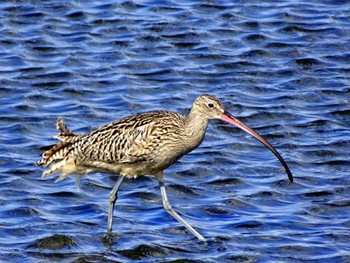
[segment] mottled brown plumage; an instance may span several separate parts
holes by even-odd
[[[75,134],[65,126],[62,119],[58,119],[57,129],[61,132],[55,137],[62,141],[43,153],[43,158],[36,163],[45,167],[43,178],[56,173],[61,173],[56,181],[59,181],[74,173],[78,175],[78,181],[81,175],[94,172],[102,172],[119,174],[120,178],[111,192],[108,225],[108,233],[112,231],[112,215],[115,202],[117,198],[117,192],[124,177],[133,178],[146,174],[155,175],[159,180],[164,208],[179,221],[200,240],[206,240],[173,210],[168,201],[163,182],[163,170],[171,165],[184,155],[196,148],[202,142],[208,123],[210,119],[221,119],[242,129],[254,136],[273,152],[285,168],[290,180],[293,179],[288,167],[276,150],[265,140],[250,128],[225,111],[224,107],[218,99],[209,95],[202,95],[196,99],[190,112],[187,117],[177,113],[166,111],[159,111],[149,112],[123,118],[100,127],[86,134]]]
[[[55,173],[62,172],[60,179],[63,179],[72,173],[84,173],[93,172],[93,170],[120,174],[129,177],[136,177],[140,175],[150,174],[154,174],[168,167],[185,154],[197,147],[202,140],[207,122],[202,123],[197,136],[192,135],[191,130],[187,128],[188,121],[186,117],[176,113],[165,111],[154,111],[124,118],[101,127],[85,135],[78,135],[62,132],[56,137],[62,141],[43,154],[43,159],[37,163],[48,168],[44,173],[44,177],[48,176]],[[65,169],[66,164],[74,164],[76,168]],[[58,121],[63,124],[63,120]],[[195,141],[191,140],[194,136]]]

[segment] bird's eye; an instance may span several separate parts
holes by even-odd
[[[214,108],[214,104],[212,103],[208,103],[208,107],[210,108]]]

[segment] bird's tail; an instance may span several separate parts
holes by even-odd
[[[51,147],[42,154],[42,159],[35,163],[39,166],[44,166],[46,169],[43,174],[43,178],[58,172],[63,172],[61,176],[57,180],[61,180],[68,176],[68,170],[69,165],[68,164],[69,160],[68,156],[71,149],[71,145],[75,143],[82,135],[75,134],[64,125],[63,119],[59,118],[56,125],[57,129],[61,132],[54,137],[62,141]]]

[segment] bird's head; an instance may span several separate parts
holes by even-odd
[[[224,107],[221,103],[219,99],[211,95],[209,95],[205,94],[198,97],[195,101],[193,106],[196,110],[197,113],[202,115],[203,118],[212,119],[221,119],[222,114],[226,113]]]
[[[274,154],[283,166],[288,176],[290,182],[293,182],[293,177],[291,172],[289,168],[284,160],[274,147],[268,142],[259,134],[251,128],[235,117],[225,110],[224,106],[222,104],[219,99],[213,96],[205,94],[198,97],[195,101],[193,106],[198,114],[200,114],[203,118],[212,119],[220,119],[237,127],[243,130],[248,133],[254,137],[258,140]]]

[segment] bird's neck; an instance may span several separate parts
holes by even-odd
[[[196,110],[196,109],[192,108],[188,116],[187,117],[186,127],[185,129],[187,134],[196,145],[197,146],[201,143],[204,137],[206,130],[209,121],[208,118]]]

